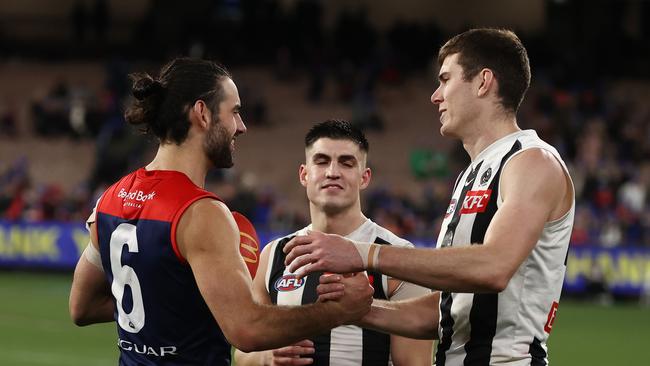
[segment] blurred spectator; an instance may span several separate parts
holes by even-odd
[[[15,103],[11,100],[7,98],[2,98],[0,101],[0,137],[1,135],[13,137],[17,135],[16,116],[16,107]]]
[[[72,130],[69,121],[69,106],[70,88],[66,81],[62,80],[58,80],[43,99],[44,100],[36,101],[32,104],[32,115],[34,119],[34,124],[36,132],[42,136],[55,136],[70,133]]]

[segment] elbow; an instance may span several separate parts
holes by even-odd
[[[505,290],[509,283],[511,276],[510,274],[503,272],[496,272],[490,276],[486,276],[490,279],[482,284],[483,290],[489,293],[499,293]]]
[[[78,326],[84,326],[89,325],[92,323],[88,315],[88,309],[79,301],[75,301],[75,299],[71,298],[69,304],[69,311],[71,319],[74,324]]]
[[[90,322],[85,315],[83,310],[78,307],[72,306],[70,306],[70,316],[73,323],[77,326],[85,326],[90,324]]]
[[[264,341],[263,335],[257,329],[257,331],[253,328],[245,326],[238,326],[227,333],[226,337],[232,346],[241,351],[247,353],[265,350],[268,349]]]

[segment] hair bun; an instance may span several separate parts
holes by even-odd
[[[150,75],[146,74],[141,74],[134,77],[133,90],[133,94],[135,98],[141,101],[145,100],[149,97],[159,95],[163,88],[162,84],[158,81],[153,79]]]

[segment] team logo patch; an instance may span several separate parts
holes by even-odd
[[[304,278],[297,279],[295,275],[291,274],[289,275],[285,275],[280,278],[275,282],[274,287],[277,291],[282,292],[286,292],[295,290],[303,286],[305,282]]]
[[[480,183],[481,185],[485,185],[490,180],[492,172],[491,168],[488,168],[483,174],[481,178]]]
[[[546,333],[550,333],[552,329],[553,324],[555,320],[558,308],[559,305],[557,301],[554,301],[548,314],[546,323],[544,329]]]
[[[454,213],[457,201],[456,199],[452,199],[450,202],[450,203],[444,217],[445,219],[452,215]]]
[[[462,207],[460,212],[462,214],[481,213],[485,211],[491,196],[492,189],[484,190],[468,191],[463,201]]]

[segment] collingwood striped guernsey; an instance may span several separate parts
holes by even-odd
[[[313,365],[352,366],[373,366],[390,365],[390,335],[354,326],[348,325],[334,328],[330,332],[311,339],[314,343]],[[285,255],[282,250],[286,244],[295,236],[305,234],[307,230],[311,229],[311,225],[287,236],[277,239],[270,243],[269,258],[265,281],[267,290],[273,303],[280,305],[302,305],[316,302],[318,296],[316,290],[322,272],[314,272],[299,280],[288,271],[284,264]],[[352,240],[382,244],[413,247],[411,243],[398,237],[388,230],[367,219],[362,225],[345,237]],[[374,298],[388,299],[388,277],[376,272],[368,271],[368,277],[375,290]]]
[[[575,202],[563,217],[551,222],[547,222],[539,239],[533,250],[514,274],[504,291],[497,293],[472,294],[442,292],[440,303],[439,345],[436,355],[436,365],[490,365],[495,364],[518,365],[548,365],[546,342],[557,310],[566,266],[566,260],[574,216]],[[457,179],[450,204],[443,221],[436,248],[482,244],[489,224],[503,201],[499,190],[501,172],[511,158],[527,149],[540,148],[553,154],[562,165],[568,176],[567,166],[553,147],[541,140],[533,129],[513,133],[496,141],[479,154],[465,171]]]

